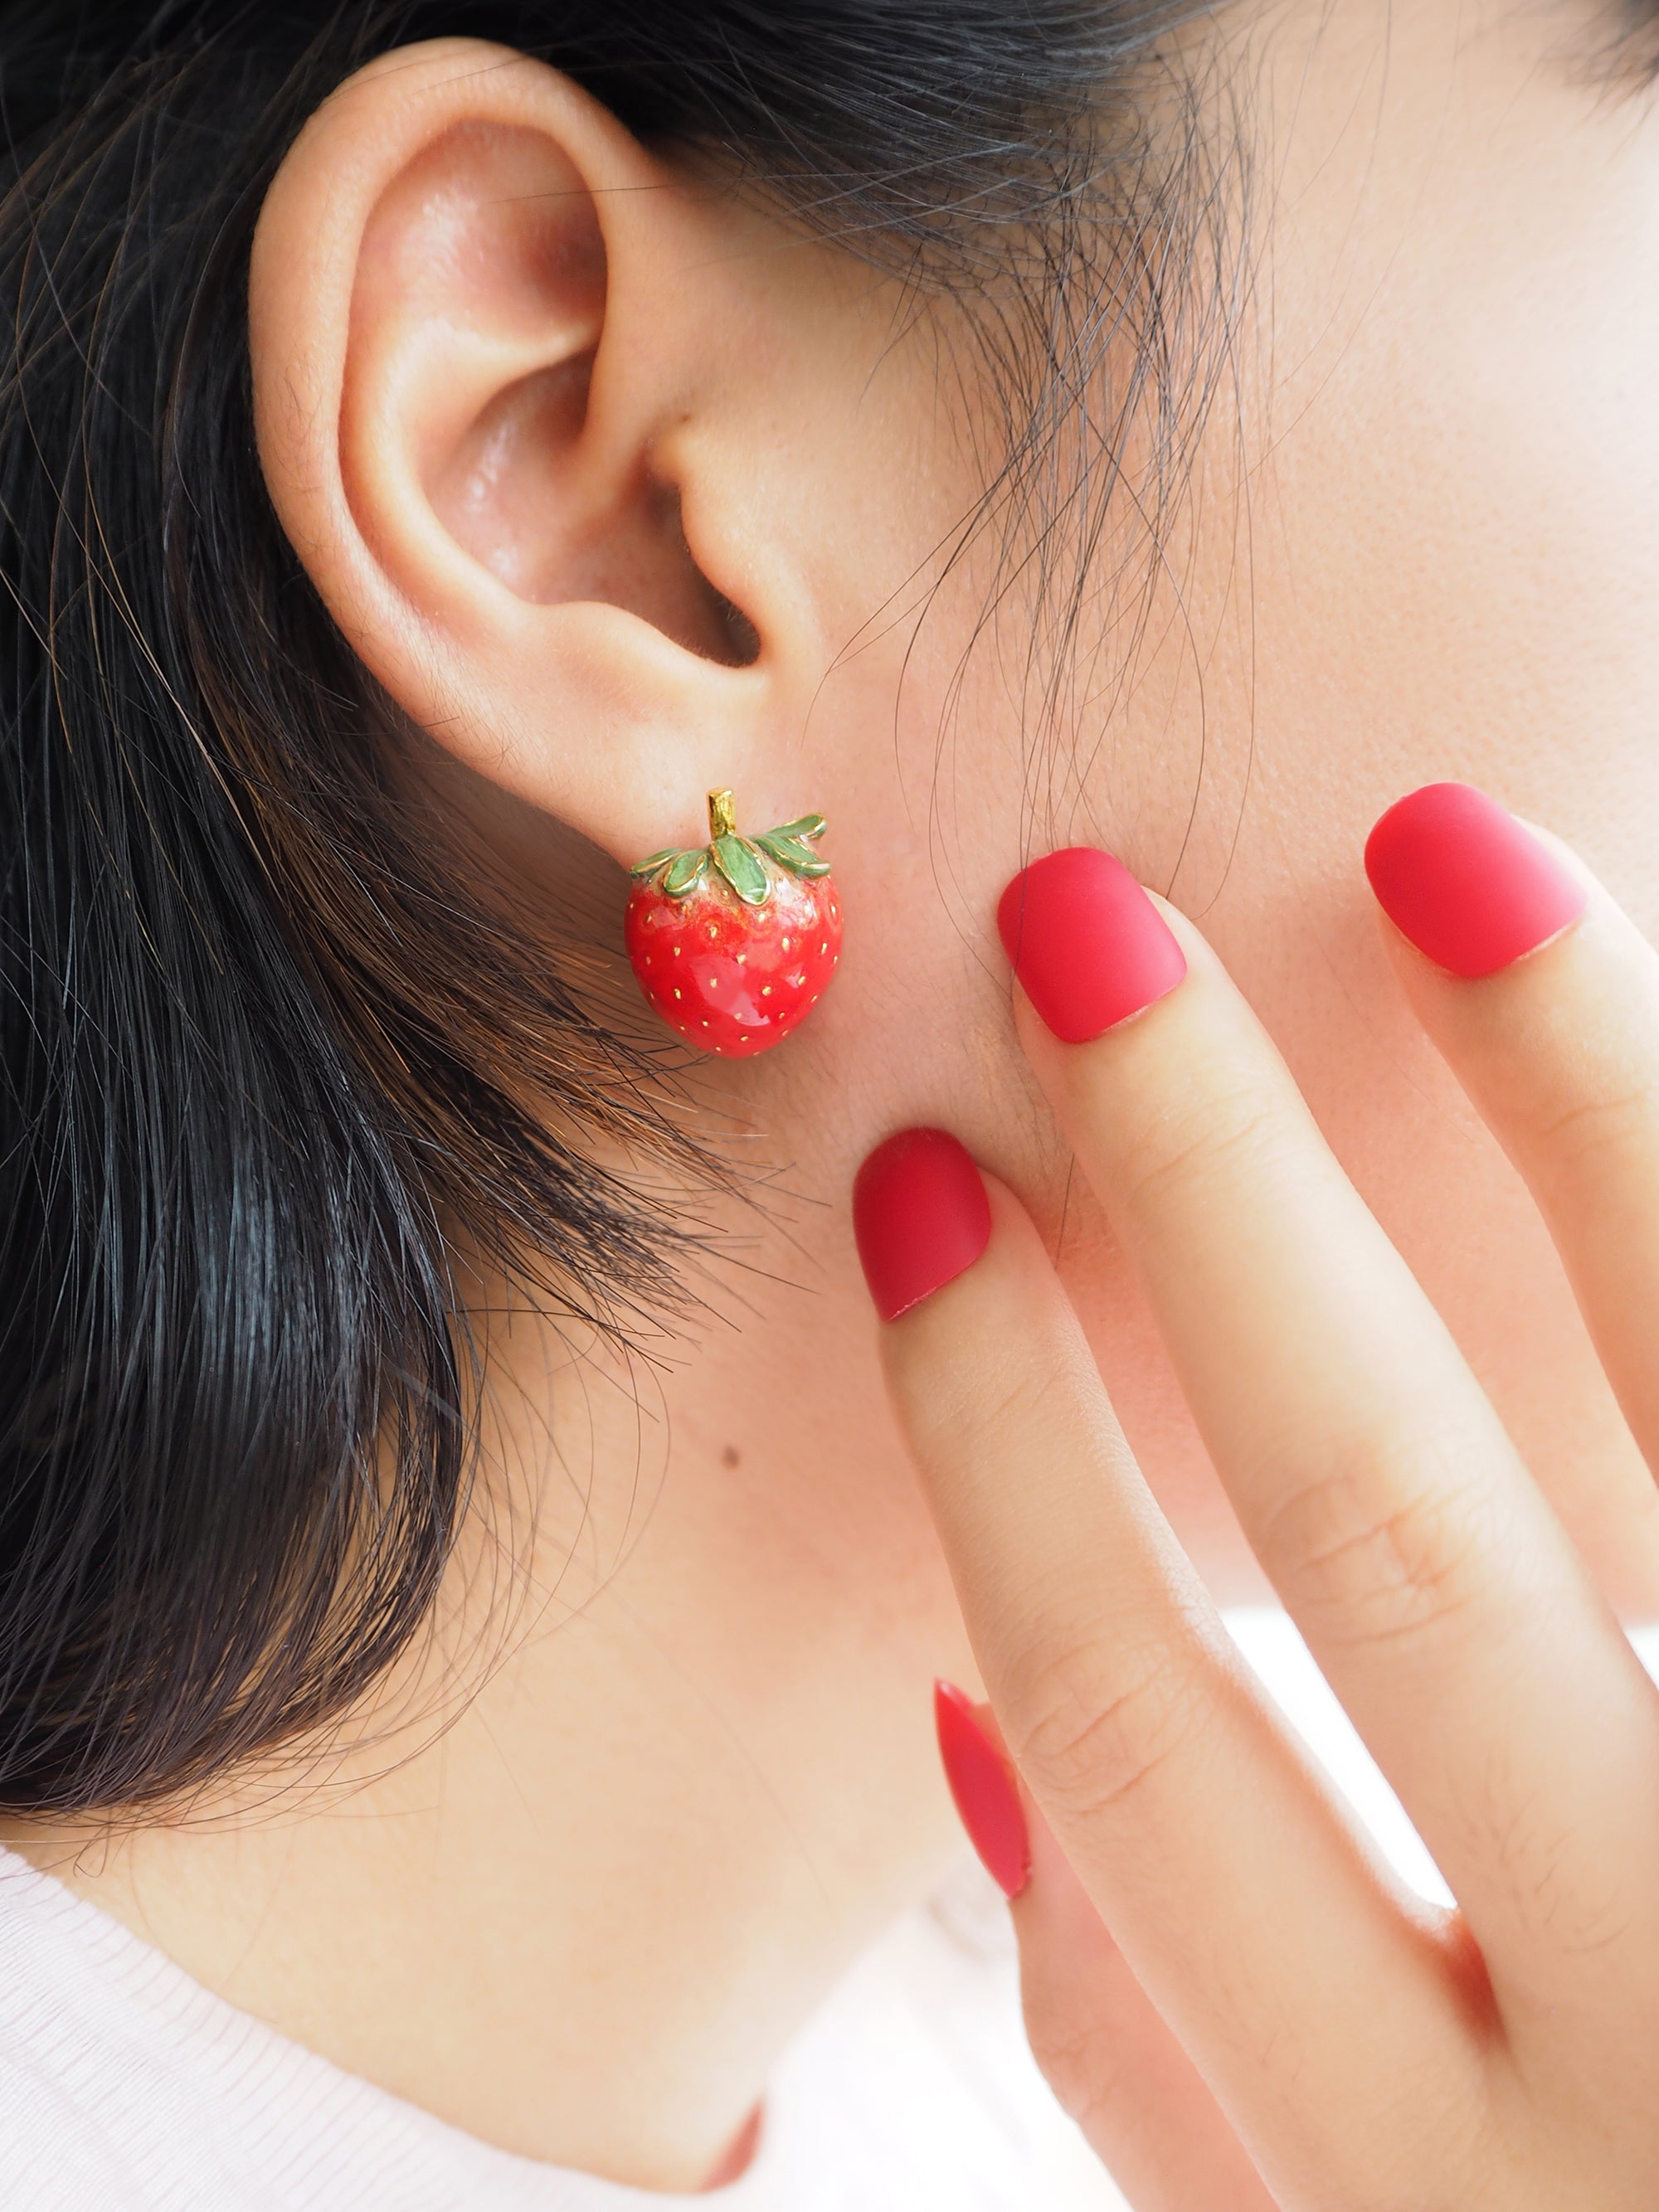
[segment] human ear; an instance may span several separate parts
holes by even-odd
[[[354,76],[309,119],[271,184],[256,233],[250,273],[250,334],[258,450],[278,517],[329,611],[379,683],[438,743],[494,783],[556,816],[622,861],[695,834],[701,793],[721,784],[773,797],[765,758],[792,694],[820,664],[789,566],[757,547],[728,398],[744,321],[720,297],[720,259],[704,234],[713,197],[690,192],[596,102],[554,70],[495,46],[457,38],[400,49]]]

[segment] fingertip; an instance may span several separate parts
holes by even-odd
[[[1558,937],[1583,917],[1589,902],[1584,884],[1530,827],[1484,793],[1465,783],[1445,782],[1425,786],[1390,806],[1373,826],[1364,847],[1364,867],[1379,906],[1406,941],[1443,971],[1466,981],[1498,974]]]
[[[1184,957],[1162,913],[1143,885],[1115,857],[1096,847],[1073,847],[1053,852],[1030,864],[1008,884],[999,902],[996,926],[1017,981],[1048,1033],[1064,1045],[1090,1042],[1175,991],[1187,974]]]
[[[934,1683],[934,1720],[941,1761],[957,1811],[982,1864],[1011,1902],[1024,1893],[1031,1875],[1030,1846],[1025,1814],[1013,1771],[988,1707],[981,1707],[957,1686],[942,1680]]]
[[[916,1127],[896,1133],[869,1154],[857,1172],[852,1194],[855,1242],[871,1297],[884,1322],[892,1323],[972,1267],[982,1255],[993,1234],[991,1208],[983,1178],[971,1155],[956,1137],[939,1128]]]

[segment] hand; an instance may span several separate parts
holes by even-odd
[[[1042,1242],[1018,1203],[942,1135],[896,1139],[866,1164],[854,1207],[893,1396],[931,1499],[1020,1797],[975,1816],[1013,1903],[1032,2046],[1057,2093],[1140,2212],[1559,2212],[1659,2205],[1659,1694],[1427,1299],[1339,1167],[1266,1034],[1196,929],[1102,856],[1060,855],[1026,872],[1004,902],[1021,1038],[1078,1159],[1144,1285],[1203,1437],[1267,1573],[1451,1885],[1458,1911],[1431,1909],[1396,1885],[1268,1709],[1136,1468]],[[1659,957],[1565,849],[1456,787],[1434,787],[1384,817],[1368,858],[1388,908],[1434,959],[1383,923],[1409,1000],[1527,1182],[1565,1262],[1602,1363],[1649,1463],[1659,1458]]]

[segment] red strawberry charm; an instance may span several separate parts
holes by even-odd
[[[623,925],[627,950],[642,992],[653,1009],[687,1043],[728,1057],[750,1057],[781,1042],[805,1018],[834,975],[842,945],[842,914],[829,863],[812,848],[827,826],[821,814],[806,815],[751,839],[738,834],[731,791],[708,794],[710,842],[704,847],[660,851],[635,866]]]

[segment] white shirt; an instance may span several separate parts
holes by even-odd
[[[337,2068],[222,2002],[115,1920],[0,1849],[0,2202],[19,2212],[1054,2212],[1119,2203],[1048,2094],[1021,2037],[1010,1928],[1000,1896],[972,1865],[931,1908],[907,1916],[855,1968],[787,2052],[769,2093],[758,2152],[742,2179],[724,2189],[688,2197],[636,2191],[498,2151]]]
[[[1023,2040],[1011,1928],[999,1894],[972,1864],[930,1908],[906,1917],[854,1969],[785,2055],[769,2091],[759,2150],[741,2180],[694,2197],[642,2192],[500,2152],[338,2069],[213,1996],[117,1922],[0,1850],[0,2201],[17,2212],[1097,2212],[1123,2203],[1048,2094]],[[1230,1615],[1240,1646],[1401,1871],[1425,1893],[1447,1895],[1438,1875],[1288,1623],[1274,1613]],[[1659,1674],[1659,1635],[1634,1639]]]

